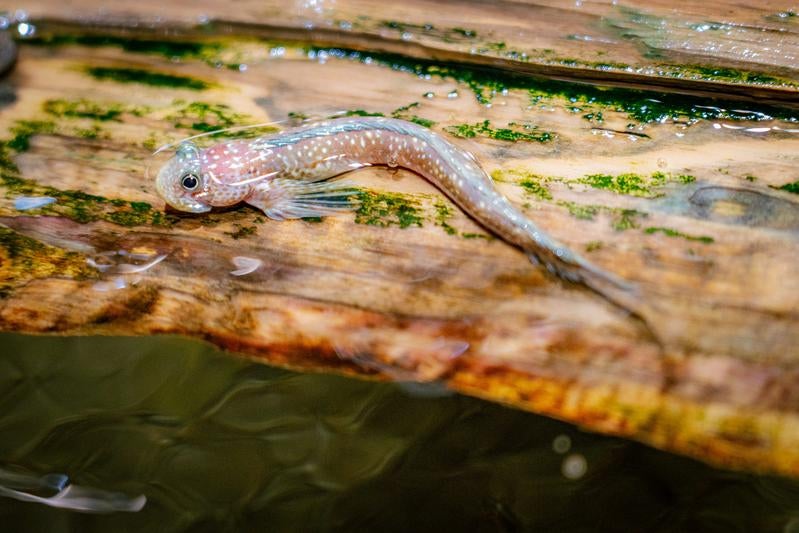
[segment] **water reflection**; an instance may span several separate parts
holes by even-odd
[[[40,338],[0,334],[0,464],[38,474],[62,471],[77,484],[129,495],[145,494],[148,504],[136,514],[86,515],[0,497],[0,522],[15,531],[405,531],[461,530],[476,531],[781,531],[793,528],[799,515],[799,483],[785,480],[716,471],[698,463],[618,440],[585,434],[566,424],[457,395],[434,398],[409,396],[395,385],[371,383],[335,376],[293,373],[226,356],[204,345],[175,338]]]

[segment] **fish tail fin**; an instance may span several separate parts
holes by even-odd
[[[638,286],[596,266],[578,255],[570,253],[561,258],[547,253],[546,257],[538,251],[528,251],[527,255],[534,264],[543,266],[552,274],[568,282],[585,286],[614,304],[633,314],[638,314],[641,307],[642,300]]]

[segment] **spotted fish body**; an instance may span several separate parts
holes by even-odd
[[[257,139],[226,142],[201,150],[189,142],[181,145],[176,154],[160,171],[156,183],[160,195],[176,209],[193,212],[205,212],[216,206],[226,206],[246,202],[260,209],[269,217],[277,220],[328,215],[352,208],[348,200],[353,191],[340,181],[329,179],[358,168],[373,165],[408,168],[429,180],[470,216],[492,233],[523,250],[533,259],[544,264],[549,270],[568,280],[585,283],[596,289],[596,281],[624,288],[623,282],[594,266],[549,236],[497,191],[492,181],[471,154],[451,144],[434,132],[416,124],[396,119],[377,117],[349,117],[315,123]]]

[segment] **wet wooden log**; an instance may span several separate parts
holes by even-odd
[[[559,0],[484,2],[440,2],[436,0],[418,0],[392,5],[367,0],[274,2],[238,1],[236,11],[215,0],[168,3],[146,0],[131,6],[114,7],[87,0],[67,4],[41,0],[27,4],[31,16],[51,24],[81,25],[86,32],[96,25],[105,33],[111,28],[138,33],[153,31],[163,38],[165,27],[173,37],[225,33],[343,46],[353,49],[399,53],[405,56],[468,63],[524,74],[628,86],[646,85],[681,92],[707,92],[797,106],[799,19],[790,1],[774,0],[747,7],[730,0],[712,2],[682,1],[677,9],[669,1],[643,2],[575,2]]]
[[[180,334],[194,336],[272,364],[382,378],[442,383],[454,390],[567,420],[592,430],[626,437],[730,467],[799,476],[799,271],[799,203],[796,191],[799,145],[792,110],[749,101],[745,112],[735,103],[505,77],[460,66],[400,62],[398,57],[264,43],[258,40],[210,37],[200,42],[126,38],[84,38],[74,32],[47,34],[47,24],[39,24],[36,39],[23,44],[15,70],[3,83],[1,176],[0,221],[0,330],[60,334]],[[508,197],[557,238],[641,289],[640,316],[635,316],[582,287],[568,285],[533,267],[522,253],[489,236],[422,179],[407,171],[372,168],[352,175],[362,189],[360,209],[352,214],[318,221],[273,222],[247,207],[197,217],[166,213],[144,168],[160,163],[148,156],[159,144],[218,127],[304,116],[326,116],[340,112],[393,115],[427,125],[475,154]],[[262,262],[255,272],[235,277],[237,256]],[[20,198],[54,198],[54,203],[27,212]],[[31,13],[68,17],[57,5],[43,2]],[[195,12],[174,12],[177,22],[194,20]],[[777,84],[762,84],[775,94],[795,89]]]

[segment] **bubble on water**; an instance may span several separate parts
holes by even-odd
[[[423,97],[430,99],[434,98],[435,97],[435,93],[433,92],[427,92],[423,94]]]
[[[576,480],[582,478],[587,471],[587,459],[581,454],[574,453],[565,457],[562,463],[561,470],[564,477],[571,480]]]
[[[448,98],[453,99],[458,98],[459,94],[456,88],[455,90],[450,91],[447,95]]]
[[[413,36],[410,32],[403,32],[401,35],[401,39],[405,41],[411,40]]]
[[[568,452],[571,448],[571,440],[569,436],[564,434],[559,434],[561,435],[556,436],[552,443],[552,450],[559,454],[564,454]]]
[[[658,168],[665,169],[668,165],[667,161],[665,159],[661,158],[660,157],[657,161],[657,164]]]
[[[25,38],[32,37],[36,31],[36,27],[32,24],[25,22],[20,22],[17,27],[17,31],[21,38]]]

